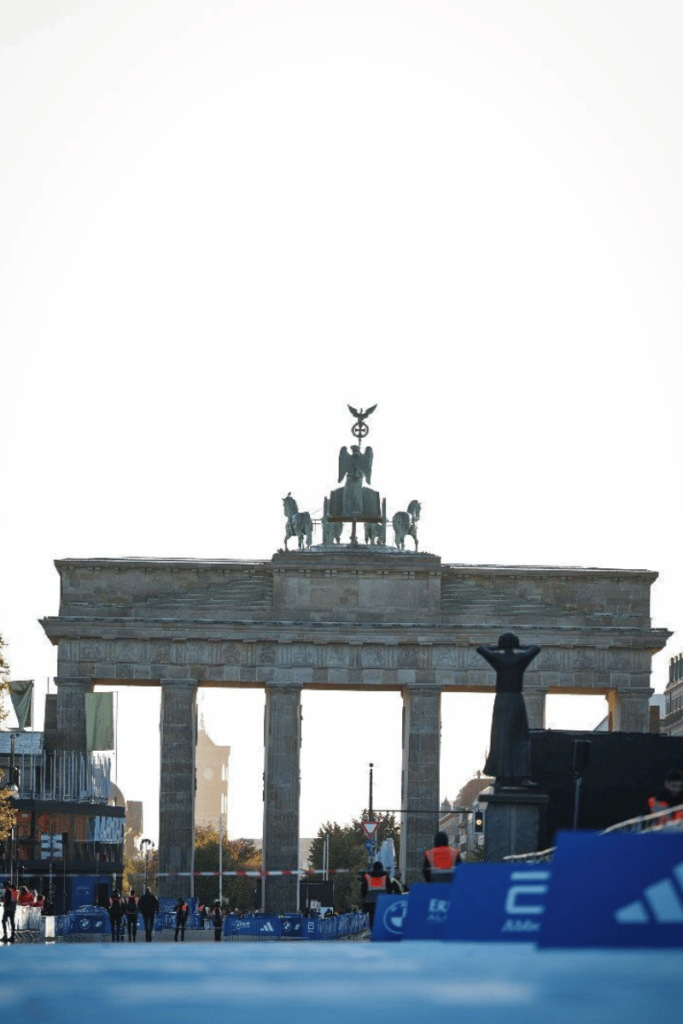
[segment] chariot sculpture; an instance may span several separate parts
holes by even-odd
[[[358,547],[359,542],[357,532],[358,525],[362,523],[365,545],[386,547],[387,541],[387,514],[386,501],[371,486],[374,454],[371,446],[362,447],[360,443],[369,433],[368,418],[378,406],[358,410],[349,405],[349,410],[355,419],[351,431],[357,443],[340,448],[338,463],[338,482],[341,486],[334,489],[324,498],[321,522],[323,545],[340,544],[344,524],[351,524],[350,547]],[[299,550],[311,548],[313,520],[308,512],[299,512],[297,503],[290,493],[283,501],[287,522],[285,538],[285,551],[291,537],[297,537]],[[395,547],[404,552],[406,537],[412,537],[416,553],[418,549],[417,524],[420,518],[421,507],[418,501],[412,500],[407,511],[396,512],[392,518]]]

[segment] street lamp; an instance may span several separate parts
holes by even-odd
[[[16,783],[14,767],[15,757],[15,742],[18,734],[10,733],[10,754],[9,777],[9,783],[4,787],[7,794],[11,799],[17,799],[19,794],[19,789]],[[16,837],[16,825],[14,820],[13,820],[8,840],[8,855],[10,880],[14,882],[14,864]]]
[[[149,847],[154,845],[152,841],[148,839],[143,838],[140,843],[141,849],[144,847],[144,888],[147,889],[148,854],[149,852]]]

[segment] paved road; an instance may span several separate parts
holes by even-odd
[[[426,1019],[482,1024],[637,1024],[652,1020],[670,1022],[680,1020],[683,1003],[683,953],[666,951],[541,951],[523,944],[476,944],[431,942],[373,943],[216,943],[202,936],[189,943],[97,944],[14,945],[0,950],[0,986],[3,1012],[9,1020],[36,1020],[66,1024],[94,1019],[100,1024],[186,1024],[194,1019],[247,1020],[252,1024],[411,1024]]]

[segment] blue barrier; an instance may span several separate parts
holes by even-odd
[[[408,913],[410,893],[399,895],[382,894],[378,896],[376,906],[372,932],[372,941],[400,941],[403,936],[404,923]]]
[[[403,939],[438,939],[442,937],[454,894],[455,882],[440,882],[438,883],[416,883],[411,886],[408,909],[403,928]]]
[[[292,914],[280,916],[259,914],[242,918],[230,915],[225,918],[223,926],[223,935],[227,938],[254,937],[265,939],[292,938],[315,940],[331,940],[359,933],[367,928],[367,916],[362,913],[351,913],[330,918],[304,917],[300,914]]]
[[[109,914],[104,908],[94,907],[81,907],[76,910],[64,915],[57,915],[54,919],[54,931],[55,937],[61,937],[73,935],[104,935],[109,936],[111,932]]]
[[[403,939],[441,939],[453,941],[537,941],[551,881],[551,870],[545,866],[494,864],[460,864],[453,883],[414,884],[407,895],[401,897],[379,896],[372,934],[373,941],[397,941]]]
[[[326,940],[341,938],[359,933],[367,929],[367,915],[360,913],[352,913],[330,918],[305,918],[300,914],[290,914],[281,916],[260,914],[245,917],[225,916],[223,923],[223,934],[226,938],[255,937],[262,939],[303,939]],[[54,937],[82,935],[111,937],[110,916],[106,909],[97,907],[83,907],[68,914],[56,916],[54,920]],[[164,899],[160,904],[160,912],[156,919],[155,930],[175,929],[175,915],[169,907],[175,906],[175,900]],[[187,930],[201,930],[201,920],[196,910],[196,899],[194,911],[189,917]],[[140,916],[138,922],[140,928],[142,924]]]
[[[466,863],[458,866],[453,886],[454,891],[450,909],[442,934],[443,939],[461,941],[511,941],[536,942],[540,932],[553,876],[551,865],[534,865],[507,863]]]
[[[618,834],[560,833],[552,867],[553,877],[547,909],[539,939],[539,947],[582,947],[683,948],[683,833],[651,833],[644,834]]]
[[[279,917],[274,915],[257,915],[244,918],[229,916],[224,921],[223,934],[228,937],[237,936],[254,936],[266,938],[275,938],[281,935],[281,921]]]

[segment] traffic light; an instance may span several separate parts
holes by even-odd
[[[482,834],[484,831],[484,814],[482,810],[478,809],[474,814],[474,834]]]

